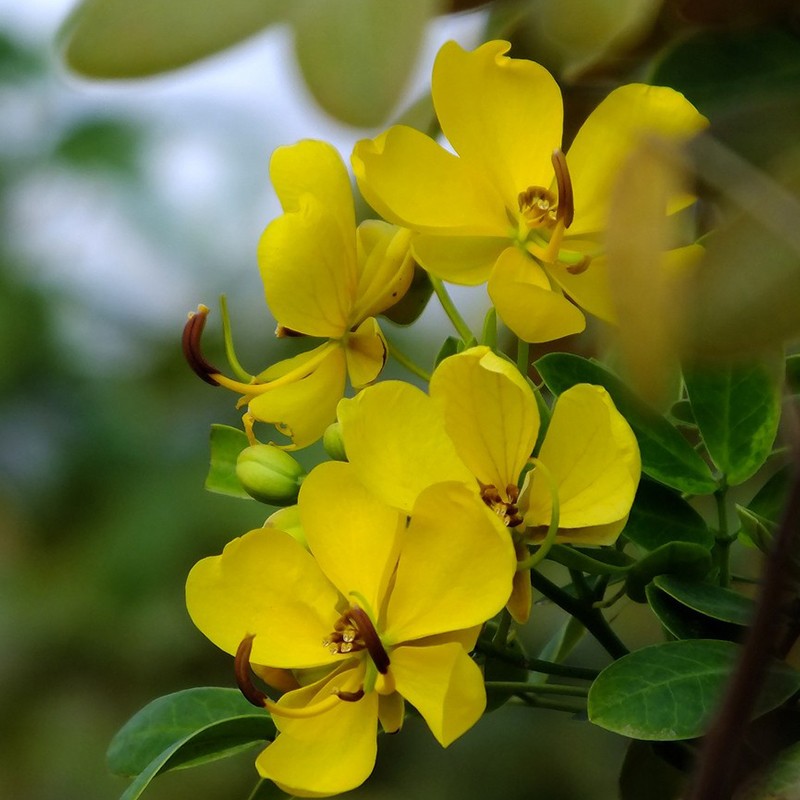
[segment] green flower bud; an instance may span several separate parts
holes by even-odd
[[[306,475],[304,468],[287,452],[275,446],[263,444],[259,444],[245,448],[239,453],[236,466],[236,475],[245,491],[256,500],[270,505],[283,506],[294,504],[297,500],[300,486]]]
[[[323,445],[326,452],[331,459],[341,461],[348,461],[345,451],[344,441],[342,437],[341,426],[340,422],[333,422],[326,430],[323,437]]]

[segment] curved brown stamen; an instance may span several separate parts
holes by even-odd
[[[558,198],[557,215],[559,219],[564,221],[565,228],[569,228],[573,221],[574,215],[574,200],[571,179],[568,169],[566,159],[564,153],[559,149],[554,149],[551,159],[555,174],[558,190]]]
[[[363,642],[379,673],[387,674],[390,664],[390,660],[370,619],[364,610],[357,606],[352,606],[344,615],[356,626]]]
[[[197,312],[191,312],[184,327],[182,337],[182,347],[184,356],[191,369],[203,380],[213,386],[220,384],[211,376],[220,372],[204,358],[201,349],[201,338],[209,311],[208,307],[199,304]]]
[[[338,691],[334,694],[341,700],[348,702],[356,702],[362,698],[363,698],[365,693],[363,687],[355,692]]]
[[[238,687],[246,699],[256,707],[265,708],[269,699],[265,693],[256,688],[252,681],[250,666],[250,655],[255,634],[250,634],[242,640],[237,649],[234,665],[235,676]]]

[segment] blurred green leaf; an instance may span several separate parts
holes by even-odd
[[[250,445],[245,433],[237,428],[220,424],[212,424],[210,438],[211,452],[210,465],[204,486],[209,491],[250,500],[254,499],[244,490],[236,473],[236,467],[239,454]]]
[[[16,82],[21,79],[38,75],[43,72],[46,61],[40,54],[4,32],[0,30],[0,81]]]
[[[169,769],[186,768],[229,756],[256,743],[271,740],[275,734],[274,724],[266,712],[255,710],[238,690],[212,687],[185,690],[159,698],[138,712],[113,738],[108,751],[108,767],[116,774],[137,777],[123,795],[123,800],[135,800],[157,774]]]
[[[638,562],[629,570],[626,580],[626,591],[631,598],[638,602],[646,602],[645,586],[658,575],[673,574],[690,578],[702,579],[708,574],[712,566],[711,552],[701,545],[688,542],[673,541],[654,550]]]
[[[378,125],[385,121],[397,103],[409,80],[427,23],[440,9],[440,0],[404,0],[401,13],[395,0],[344,0],[321,2],[317,0],[296,0],[292,12],[295,24],[297,56],[306,81],[313,95],[325,110],[336,118],[354,126],[369,127]]]
[[[772,522],[778,522],[785,506],[791,478],[791,465],[785,465],[771,476],[747,505],[747,508],[756,514]]]
[[[800,796],[800,742],[783,749],[774,760],[754,779],[748,782],[747,786],[736,795],[736,800],[798,800]]]
[[[624,656],[607,667],[596,679],[589,691],[588,710],[590,721],[603,728],[635,739],[669,741],[688,739],[702,735],[717,703],[740,651],[739,646],[729,642],[713,640],[684,640],[648,646]],[[781,663],[773,663],[756,706],[756,716],[775,708],[800,689],[800,673]]]
[[[137,171],[139,154],[142,142],[141,130],[131,124],[115,118],[82,120],[65,134],[56,147],[55,156],[77,169],[100,169],[128,177],[135,175]]]
[[[763,464],[771,452],[780,418],[784,363],[781,353],[778,358],[762,357],[759,361],[729,365],[715,363],[684,367],[683,372],[693,414],[709,454],[717,468],[725,475],[728,484],[737,485],[751,477]]]
[[[110,79],[138,78],[179,68],[235,44],[277,21],[284,19],[289,3],[285,0],[227,0],[223,3],[211,0],[138,0],[134,3],[124,0],[84,0],[65,21],[58,35],[58,41],[65,63],[72,70],[89,78]]]
[[[643,472],[680,491],[695,494],[708,494],[717,488],[708,466],[676,428],[628,389],[619,378],[597,363],[573,354],[551,353],[535,361],[535,366],[551,391],[557,395],[579,382],[602,385],[609,393],[617,408],[631,426],[636,436],[641,452]]]
[[[673,541],[693,542],[709,549],[714,545],[714,537],[700,514],[679,495],[673,491],[653,481],[642,480],[638,486],[627,524],[623,531],[624,536],[639,546],[647,550],[654,550],[663,545]]]
[[[789,391],[796,394],[800,393],[800,354],[792,354],[786,358],[786,381]]]
[[[729,589],[700,581],[689,581],[682,577],[673,575],[661,575],[654,579],[654,586],[684,605],[708,617],[741,626],[749,626],[754,610],[753,600]]]

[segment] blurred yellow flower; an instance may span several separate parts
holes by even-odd
[[[635,436],[603,388],[580,383],[559,396],[537,458],[544,469],[535,466],[519,483],[539,435],[540,417],[533,391],[514,366],[485,347],[476,347],[441,361],[430,381],[430,397],[408,383],[385,381],[339,403],[338,414],[349,461],[361,481],[390,505],[408,511],[425,487],[444,481],[459,481],[478,495],[512,533],[517,545],[542,539],[551,521],[552,491],[557,493],[559,504],[557,541],[599,545],[612,544],[625,525],[640,477],[640,456]],[[510,610],[518,620],[526,617],[530,607],[516,594],[526,590],[517,580]],[[518,555],[524,559],[527,550],[518,546]]]
[[[360,785],[369,776],[375,762],[377,722],[388,732],[400,729],[406,699],[417,709],[441,744],[447,746],[476,722],[486,705],[482,673],[469,656],[481,624],[500,610],[507,599],[515,567],[513,547],[494,516],[458,482],[432,486],[420,493],[409,515],[382,502],[357,481],[349,464],[327,461],[311,472],[300,491],[299,511],[309,550],[278,528],[260,528],[228,544],[221,555],[202,560],[192,569],[187,582],[187,607],[198,628],[225,651],[237,655],[237,677],[248,698],[270,711],[281,734],[257,757],[257,770],[292,795],[311,796],[335,795]],[[250,683],[248,663],[261,675],[263,666],[297,670],[315,668],[315,681],[272,701]],[[480,591],[475,591],[475,574],[481,574]]]
[[[374,139],[358,142],[351,161],[362,193],[372,207],[388,220],[420,232],[411,246],[419,263],[437,277],[460,284],[478,284],[488,280],[488,292],[503,321],[524,341],[547,341],[583,330],[585,316],[565,295],[587,312],[613,323],[614,313],[607,286],[604,236],[611,193],[624,156],[645,136],[656,134],[674,141],[686,140],[708,123],[680,93],[668,88],[633,84],[620,87],[603,100],[581,127],[566,157],[561,150],[563,111],[560,89],[546,69],[531,61],[508,58],[509,42],[491,41],[470,52],[449,41],[440,50],[433,69],[432,95],[440,126],[456,155],[414,129],[397,125]],[[693,197],[682,192],[668,199],[671,214],[691,203]]]
[[[267,302],[278,323],[277,336],[303,335],[328,339],[323,344],[297,356],[276,363],[247,383],[226,377],[205,362],[196,350],[206,308],[196,314],[194,335],[195,353],[190,346],[187,358],[198,373],[208,381],[238,391],[254,420],[270,423],[293,441],[288,449],[302,448],[318,440],[335,417],[336,402],[343,396],[347,376],[356,389],[375,381],[386,361],[387,345],[374,316],[400,300],[410,284],[414,270],[409,248],[410,232],[373,219],[356,226],[352,190],[345,166],[335,148],[321,141],[308,140],[275,150],[270,163],[271,178],[285,213],[266,228],[259,244],[258,256]]]

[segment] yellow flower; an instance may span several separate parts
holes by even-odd
[[[557,401],[533,471],[528,472],[520,491],[520,478],[532,454],[540,428],[539,413],[532,390],[513,365],[481,346],[443,360],[430,381],[430,397],[407,383],[385,381],[339,403],[338,413],[349,462],[364,485],[391,505],[408,511],[425,487],[444,481],[457,481],[474,491],[513,532],[520,558],[526,557],[523,541],[541,541],[551,521],[553,490],[560,502],[557,541],[596,545],[613,544],[626,523],[640,475],[640,455],[634,434],[603,388],[581,383],[564,392]],[[522,576],[515,581],[515,591],[509,608],[520,622],[528,616],[529,600]]]
[[[381,221],[369,220],[356,227],[353,198],[347,171],[336,150],[324,142],[308,140],[275,150],[270,163],[271,178],[285,213],[268,226],[260,241],[258,255],[267,303],[278,322],[277,336],[305,335],[327,339],[321,346],[273,365],[247,383],[228,378],[206,363],[199,352],[199,340],[207,308],[190,318],[184,340],[190,365],[208,381],[241,393],[254,420],[270,423],[293,441],[289,449],[304,447],[319,439],[335,416],[336,403],[344,394],[347,375],[356,389],[375,381],[386,361],[387,345],[374,316],[398,301],[406,291],[413,275],[413,263],[409,250],[410,232]]]
[[[480,624],[500,610],[508,596],[515,565],[513,547],[495,518],[470,491],[455,483],[432,486],[421,492],[409,515],[383,503],[357,481],[349,464],[329,461],[311,472],[300,491],[299,511],[309,550],[278,528],[268,527],[253,531],[227,545],[222,555],[201,560],[192,570],[187,581],[187,606],[194,622],[218,647],[237,656],[237,676],[249,699],[270,711],[281,734],[257,758],[258,772],[294,795],[317,796],[341,793],[359,785],[369,776],[375,762],[377,722],[388,732],[400,729],[406,699],[417,709],[444,747],[474,724],[484,711],[486,698],[480,670],[467,654],[475,643]],[[298,670],[301,683],[306,670],[314,670],[315,681],[272,701],[252,686],[247,669],[249,661],[259,674],[262,666]],[[483,576],[476,592],[476,574]]]
[[[708,123],[682,95],[668,88],[633,84],[620,87],[604,99],[581,127],[566,157],[561,150],[563,108],[560,90],[551,75],[538,63],[505,57],[510,44],[494,40],[469,53],[452,41],[442,46],[433,69],[432,96],[441,127],[456,156],[420,132],[397,125],[375,139],[357,143],[351,161],[363,196],[382,217],[420,232],[411,246],[419,263],[437,277],[460,284],[478,284],[488,280],[488,292],[502,320],[525,341],[547,341],[584,329],[584,314],[565,298],[565,294],[587,312],[613,323],[614,312],[607,288],[604,237],[611,192],[624,157],[643,136],[658,135],[676,141],[687,139]],[[669,198],[670,214],[690,204],[692,197],[684,193]]]

